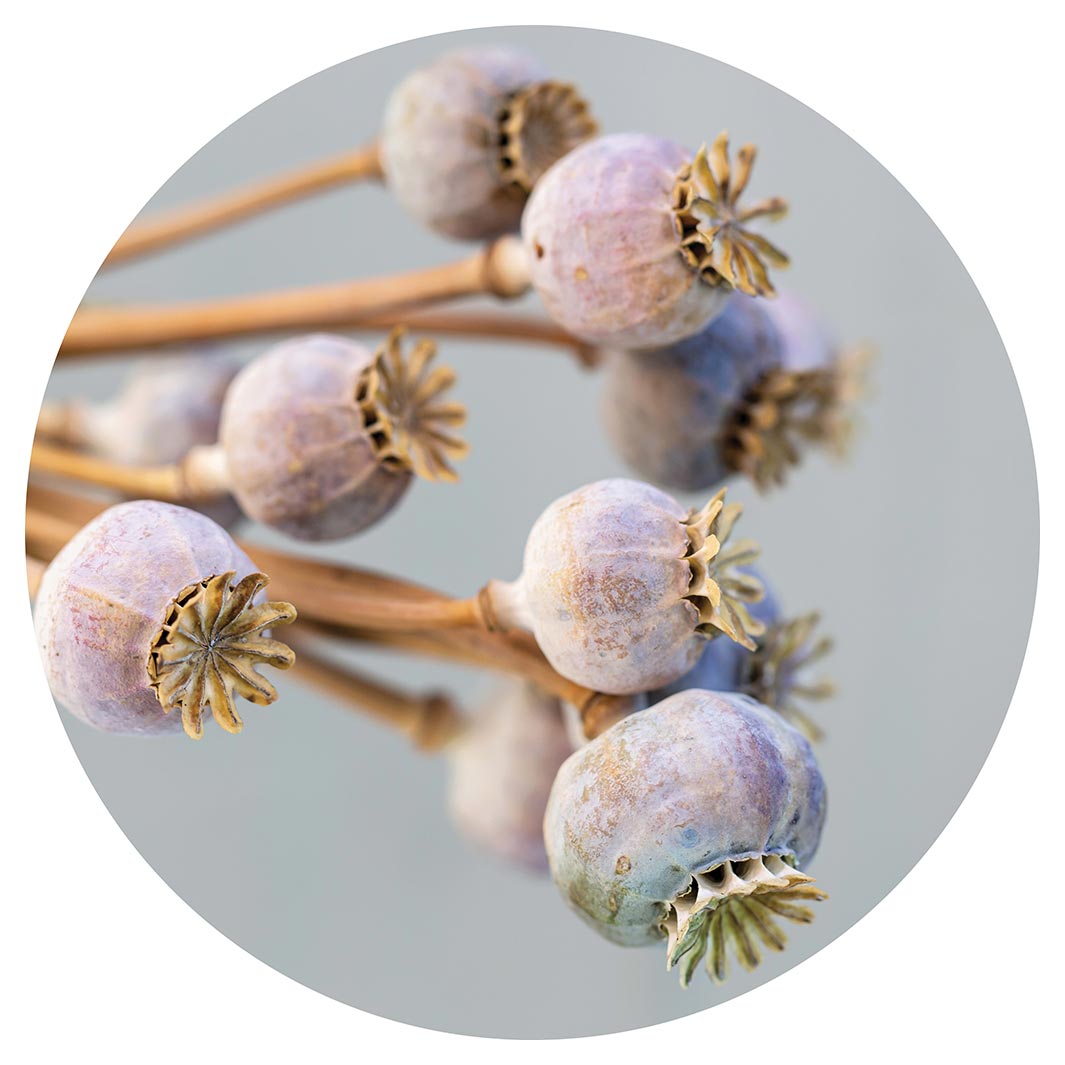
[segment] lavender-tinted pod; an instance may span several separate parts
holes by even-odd
[[[222,528],[201,513],[157,501],[136,501],[112,506],[78,532],[58,554],[42,577],[35,608],[36,632],[50,689],[57,702],[82,720],[104,731],[145,735],[181,731],[199,739],[204,718],[210,716],[230,733],[242,727],[234,706],[235,694],[262,706],[276,699],[276,690],[254,668],[263,662],[285,669],[294,661],[290,649],[263,633],[296,617],[291,604],[266,602],[262,590],[268,580]]]
[[[755,149],[748,144],[738,152],[734,170],[730,165],[725,134],[695,155],[669,140],[629,133],[599,137],[580,145],[548,170],[536,185],[522,219],[522,238],[527,252],[532,282],[552,317],[573,334],[591,343],[627,349],[663,346],[696,334],[723,309],[729,292],[736,289],[751,296],[773,293],[763,260],[783,266],[788,259],[763,237],[751,232],[747,223],[759,217],[779,217],[786,209],[782,200],[770,200],[742,210],[737,203],[749,177]]]
[[[753,573],[765,589],[765,598],[749,607],[750,615],[764,626],[764,631],[756,638],[753,652],[731,641],[714,640],[708,643],[693,668],[677,680],[648,694],[652,704],[691,688],[744,694],[779,713],[811,741],[823,738],[823,732],[803,707],[804,701],[825,699],[835,693],[834,685],[826,679],[811,680],[806,672],[831,651],[832,639],[815,633],[821,617],[815,611],[790,618],[785,616],[775,596],[760,573]]]
[[[119,394],[109,401],[98,405],[79,400],[42,410],[42,421],[48,421],[58,438],[78,447],[85,447],[111,461],[136,466],[159,466],[178,463],[194,448],[214,444],[218,438],[221,411],[227,389],[242,365],[239,360],[220,351],[206,353],[141,359],[133,368]],[[224,527],[231,527],[242,515],[234,498],[227,495],[194,505]]]
[[[586,104],[572,86],[553,81],[537,60],[517,50],[501,47],[483,47],[450,53],[412,74],[395,89],[387,105],[380,138],[381,163],[389,185],[405,211],[430,228],[447,236],[468,240],[490,239],[516,230],[530,189],[551,164],[596,132]]]
[[[645,692],[677,678],[693,666],[706,640],[723,634],[753,649],[752,635],[761,631],[744,606],[762,595],[758,581],[736,568],[751,562],[759,551],[749,539],[724,546],[742,509],[736,504],[725,505],[722,490],[700,511],[691,511],[663,492],[641,482],[613,478],[587,485],[552,503],[535,523],[527,539],[521,576],[514,583],[491,581],[482,593],[482,606],[491,624],[529,629],[555,670],[575,683],[606,693],[623,695]]]
[[[603,411],[604,427],[616,451],[633,470],[656,484],[687,491],[703,490],[718,485],[735,472],[728,462],[725,446],[726,430],[751,386],[770,370],[780,366],[784,355],[778,331],[766,308],[769,304],[735,293],[728,297],[721,313],[695,335],[664,347],[640,351],[612,350],[605,353]]]
[[[232,491],[247,515],[300,540],[336,540],[361,531],[387,514],[407,491],[415,473],[430,479],[455,479],[447,459],[464,455],[466,446],[447,432],[462,423],[466,414],[460,405],[441,401],[440,395],[455,379],[450,369],[430,365],[436,346],[422,340],[405,361],[400,348],[401,331],[395,331],[377,353],[345,337],[317,334],[280,343],[245,367],[232,383],[223,408],[220,439]]]
[[[801,901],[825,897],[802,870],[818,848],[825,812],[825,786],[808,742],[775,713],[743,695],[690,690],[626,718],[572,755],[559,770],[545,816],[545,841],[553,879],[570,906],[601,935],[624,947],[667,941],[667,966],[679,964],[685,986],[703,956],[714,981],[726,978],[726,945],[747,969],[760,962],[760,946],[780,951],[786,943],[777,916],[807,923],[814,915]]]
[[[562,704],[529,682],[512,682],[488,699],[449,748],[450,768],[449,808],[459,829],[478,845],[505,860],[539,873],[547,870],[542,824],[548,796],[559,767],[573,750],[562,715]]]

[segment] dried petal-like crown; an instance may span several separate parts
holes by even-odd
[[[760,217],[779,219],[787,212],[786,200],[775,197],[741,209],[738,202],[749,180],[756,153],[755,145],[746,144],[737,151],[734,172],[728,160],[728,134],[722,131],[708,150],[704,144],[691,164],[678,174],[673,194],[674,225],[680,238],[682,257],[711,286],[727,284],[750,296],[772,296],[775,291],[769,279],[766,264],[782,268],[789,264],[788,257],[764,237],[748,228],[748,223]]]
[[[801,457],[800,442],[826,446],[839,456],[845,452],[853,430],[853,405],[863,392],[865,371],[872,353],[867,347],[840,354],[829,367],[796,372],[779,368],[767,371],[748,390],[724,426],[721,439],[721,455],[731,469],[749,476],[761,490],[783,483],[789,468],[799,463]]]
[[[374,361],[360,376],[356,389],[356,401],[362,412],[365,426],[382,465],[398,470],[411,470],[427,480],[458,480],[450,461],[465,457],[469,446],[448,431],[462,426],[466,419],[466,408],[460,403],[442,401],[439,396],[454,384],[456,374],[448,367],[430,365],[437,351],[434,341],[426,339],[418,340],[408,358],[403,355],[401,342],[407,330],[396,327],[377,351]]]
[[[202,579],[179,592],[168,608],[162,627],[154,638],[147,662],[149,681],[165,713],[179,706],[185,731],[194,740],[203,737],[202,714],[208,705],[215,720],[229,733],[241,732],[242,722],[235,709],[234,696],[239,695],[258,705],[270,705],[277,697],[277,691],[254,667],[263,662],[285,670],[293,664],[294,654],[285,643],[262,636],[263,630],[295,620],[297,610],[287,602],[253,603],[254,597],[270,580],[262,573],[251,573],[233,586],[234,571]]]
[[[811,639],[820,619],[819,613],[813,612],[793,619],[770,625],[759,640],[757,649],[744,659],[744,673],[739,690],[777,711],[811,740],[822,739],[823,732],[796,703],[796,698],[818,700],[832,697],[836,688],[827,678],[811,683],[801,682],[797,674],[828,654],[834,643],[828,636]]]
[[[552,81],[545,81],[528,86],[509,94],[498,118],[499,156],[502,179],[524,196],[531,191],[536,182],[549,167],[580,144],[596,134],[598,127],[586,103],[573,85]]]
[[[775,951],[782,951],[788,942],[776,919],[780,916],[798,923],[810,923],[814,913],[800,902],[824,900],[828,896],[805,875],[777,855],[765,855],[738,860],[727,860],[705,872],[693,874],[689,888],[672,902],[662,927],[667,936],[667,969],[679,964],[681,985],[687,987],[699,961],[706,957],[706,967],[712,981],[721,984],[727,977],[727,954],[730,947],[739,963],[750,972],[761,962],[759,943]]]
[[[763,623],[751,617],[744,604],[761,601],[765,590],[758,579],[735,568],[750,564],[761,554],[758,545],[751,539],[740,540],[725,550],[724,545],[742,511],[742,504],[724,504],[726,489],[721,489],[700,511],[691,513],[685,523],[689,547],[685,557],[691,569],[691,578],[685,598],[695,606],[699,614],[698,633],[709,638],[723,633],[752,652],[757,646],[752,638],[766,631]]]

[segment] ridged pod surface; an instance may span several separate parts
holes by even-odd
[[[495,855],[536,872],[545,872],[548,866],[543,839],[543,817],[551,787],[559,767],[573,751],[562,716],[560,702],[527,682],[512,682],[485,702],[449,750],[451,769],[448,806],[457,825],[468,838]]]
[[[248,364],[231,384],[223,410],[220,433],[234,495],[247,515],[300,540],[320,541],[347,537],[376,522],[396,504],[411,484],[412,471],[382,462],[358,396],[360,379],[376,358],[368,348],[342,337],[318,334],[283,342]]]
[[[733,473],[722,452],[722,437],[726,424],[752,384],[768,370],[781,365],[784,357],[783,345],[772,312],[777,301],[757,300],[739,293],[731,293],[721,313],[697,334],[664,347],[639,351],[611,350],[606,353],[602,412],[604,426],[613,445],[626,464],[642,476],[665,487],[693,491],[717,486]]]
[[[545,839],[553,879],[570,906],[601,935],[623,946],[639,946],[665,939],[672,906],[690,892],[694,877],[729,862],[774,855],[802,870],[818,848],[825,812],[825,786],[807,741],[776,714],[745,696],[690,690],[626,718],[574,754],[562,765],[551,793],[545,819]]]
[[[405,211],[433,230],[454,238],[468,240],[490,239],[517,229],[526,197],[501,180],[497,125],[500,108],[507,95],[532,83],[546,80],[547,72],[535,58],[506,47],[488,47],[454,52],[409,75],[394,91],[387,104],[380,137],[382,163],[389,186]]]
[[[553,502],[534,523],[526,543],[521,577],[510,585],[492,581],[486,588],[492,613],[505,622],[530,629],[551,665],[566,678],[600,692],[619,695],[643,693],[678,678],[695,664],[705,640],[723,635],[752,647],[749,630],[760,631],[743,604],[761,597],[759,582],[731,570],[757,556],[757,546],[747,540],[723,548],[741,507],[724,504],[721,492],[699,512],[691,512],[666,493],[642,482],[613,478],[584,486]]]
[[[674,218],[673,192],[679,171],[691,161],[693,153],[670,141],[641,134],[629,133],[597,137],[579,146],[550,168],[535,186],[522,220],[522,237],[528,255],[533,284],[552,317],[573,334],[591,343],[628,349],[662,346],[699,332],[723,307],[729,288],[709,285],[683,260]]]
[[[147,666],[150,648],[165,619],[168,605],[183,589],[209,576],[234,572],[237,580],[256,571],[255,565],[222,528],[201,513],[156,501],[137,501],[115,505],[85,526],[58,554],[42,578],[35,606],[35,628],[49,686],[56,701],[78,718],[104,731],[145,735],[182,732],[182,713],[165,713],[151,685]]]

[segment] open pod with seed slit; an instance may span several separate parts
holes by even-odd
[[[223,464],[223,476],[247,515],[301,540],[329,540],[349,536],[373,524],[394,507],[417,475],[429,479],[455,479],[450,461],[465,454],[465,445],[451,433],[465,421],[465,408],[441,397],[455,380],[452,370],[432,364],[436,345],[424,339],[406,357],[402,351],[403,332],[395,329],[377,353],[343,337],[319,334],[286,341],[253,361],[234,379],[223,408],[219,450],[189,456],[192,468]]]
[[[497,689],[471,717],[465,729],[448,747],[450,765],[449,810],[460,830],[477,845],[507,861],[540,873],[547,870],[542,827],[548,796],[559,767],[574,750],[563,719],[562,702],[528,681],[514,680]]]
[[[380,137],[381,162],[389,185],[404,209],[424,224],[445,235],[467,240],[488,239],[516,230],[530,190],[548,167],[597,131],[587,105],[573,86],[553,80],[537,60],[519,51],[503,47],[481,47],[448,54],[411,74],[395,89],[387,105]]]
[[[629,466],[655,483],[683,490],[705,490],[740,472],[763,488],[780,484],[808,448],[820,446],[839,454],[849,437],[852,408],[860,392],[860,375],[867,357],[859,353],[841,354],[801,301],[786,294],[772,301],[755,301],[733,293],[722,312],[696,335],[668,346],[638,351],[614,350],[606,353],[603,421],[613,445]]]
[[[570,757],[559,770],[545,816],[545,839],[553,880],[570,906],[597,932],[621,946],[639,946],[665,941],[668,966],[678,965],[685,986],[703,958],[713,980],[725,979],[729,953],[747,969],[758,964],[763,950],[782,950],[787,940],[778,918],[805,923],[814,917],[806,902],[826,897],[803,871],[818,847],[825,813],[825,785],[807,741],[777,714],[742,695],[689,690],[622,720]]]
[[[773,295],[765,265],[786,266],[787,258],[750,226],[761,218],[779,218],[786,209],[782,199],[767,200],[745,209],[739,201],[748,181],[756,150],[750,144],[739,150],[735,170],[730,172],[725,134],[695,155],[669,140],[630,133],[598,137],[579,146],[553,166],[536,185],[521,222],[532,282],[553,318],[575,335],[591,343],[626,349],[663,346],[697,333],[723,309],[729,293],[735,290],[750,296]]]
[[[706,639],[725,636],[750,648],[763,627],[749,615],[746,604],[757,601],[763,593],[758,580],[740,569],[758,556],[757,546],[750,539],[727,543],[742,507],[725,503],[723,489],[700,511],[691,511],[663,492],[637,480],[609,479],[584,486],[552,503],[534,524],[525,547],[522,575],[514,582],[491,581],[481,592],[481,610],[489,626],[528,628],[553,667],[566,678],[597,691],[618,695],[645,692],[678,678],[695,664]]]
[[[227,731],[239,732],[242,726],[236,707],[237,695],[261,706],[273,702],[278,693],[256,668],[264,663],[287,669],[294,659],[291,650],[268,632],[296,618],[292,604],[267,601],[263,589],[269,581],[221,527],[195,511],[156,501],[136,501],[113,506],[85,526],[59,553],[41,578],[35,609],[36,631],[49,686],[56,701],[82,720],[104,731],[145,735],[181,731],[198,739],[206,719],[212,718]]]

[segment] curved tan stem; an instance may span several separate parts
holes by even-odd
[[[463,260],[404,274],[205,302],[123,308],[86,307],[77,312],[62,343],[60,353],[125,350],[180,342],[285,331],[337,328],[366,316],[483,293],[506,299],[523,294],[530,285],[525,252],[518,237],[505,236]]]
[[[220,497],[226,490],[216,462],[217,452],[212,448],[195,448],[184,463],[158,466],[132,466],[118,463],[59,445],[35,442],[31,450],[30,473],[44,473],[111,490],[126,495],[178,503],[187,503]]]
[[[296,661],[292,671],[294,678],[336,700],[359,713],[363,713],[409,737],[420,750],[433,751],[441,749],[463,730],[465,717],[448,696],[439,692],[417,695],[377,680],[349,667],[341,666],[316,652],[316,643],[305,625],[286,632],[286,640],[296,653]]]
[[[168,248],[272,209],[339,185],[368,180],[378,181],[384,179],[376,142],[355,150],[308,165],[300,169],[189,205],[178,208],[132,224],[118,240],[102,265],[109,267]]]
[[[26,564],[27,582],[30,599],[32,600],[36,598],[42,577],[48,564],[38,558],[27,554],[26,559]]]

